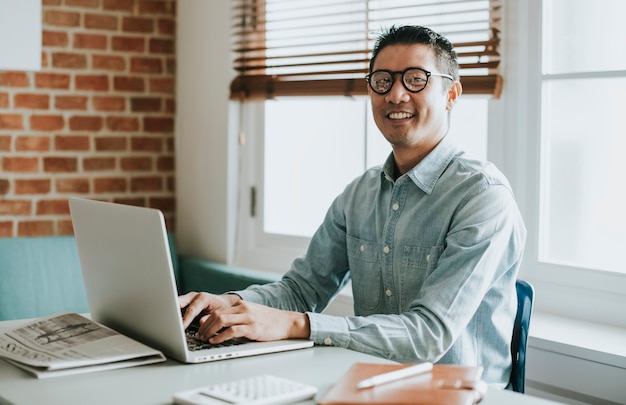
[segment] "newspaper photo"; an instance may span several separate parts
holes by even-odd
[[[0,334],[0,357],[4,358],[16,365],[34,373],[40,378],[42,373],[60,370],[76,369],[75,372],[83,372],[79,368],[101,365],[109,365],[109,367],[97,367],[97,369],[126,367],[131,365],[152,363],[166,360],[162,353],[76,313],[65,313],[35,320],[15,329]]]

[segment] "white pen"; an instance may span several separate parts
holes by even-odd
[[[357,383],[357,389],[367,388],[398,380],[404,378],[432,371],[433,365],[431,362],[425,362],[416,365],[381,374],[363,380]]]

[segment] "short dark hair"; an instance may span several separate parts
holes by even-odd
[[[424,44],[429,46],[435,53],[437,67],[440,73],[450,74],[455,80],[459,80],[458,65],[457,56],[450,41],[442,35],[427,27],[412,25],[408,25],[396,26],[394,25],[381,33],[375,44],[369,66],[369,71],[371,74],[376,59],[380,51],[386,47],[392,45],[401,44],[405,45],[418,44]]]

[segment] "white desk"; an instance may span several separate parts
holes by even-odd
[[[314,348],[193,365],[185,365],[173,360],[158,364],[72,376],[39,380],[5,361],[0,359],[0,404],[118,404],[172,404],[172,395],[176,392],[209,384],[266,373],[272,374],[316,385],[319,389],[318,398],[356,361],[389,363],[389,361],[349,350],[332,347],[314,347]],[[548,405],[556,403],[507,391],[490,389],[482,405]],[[0,331],[19,325],[21,321],[0,321]],[[306,404],[315,404],[313,400]]]

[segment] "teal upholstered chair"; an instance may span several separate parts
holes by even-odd
[[[526,354],[529,327],[534,299],[534,287],[529,283],[522,280],[516,280],[517,302],[518,300],[516,319],[515,319],[513,335],[511,343],[511,351],[513,362],[512,372],[510,377],[509,388],[516,392],[525,393],[525,376]]]
[[[82,313],[89,312],[84,290],[83,281],[74,236],[52,236],[50,237],[6,238],[0,239],[0,320],[17,319],[39,317],[65,311]]]

